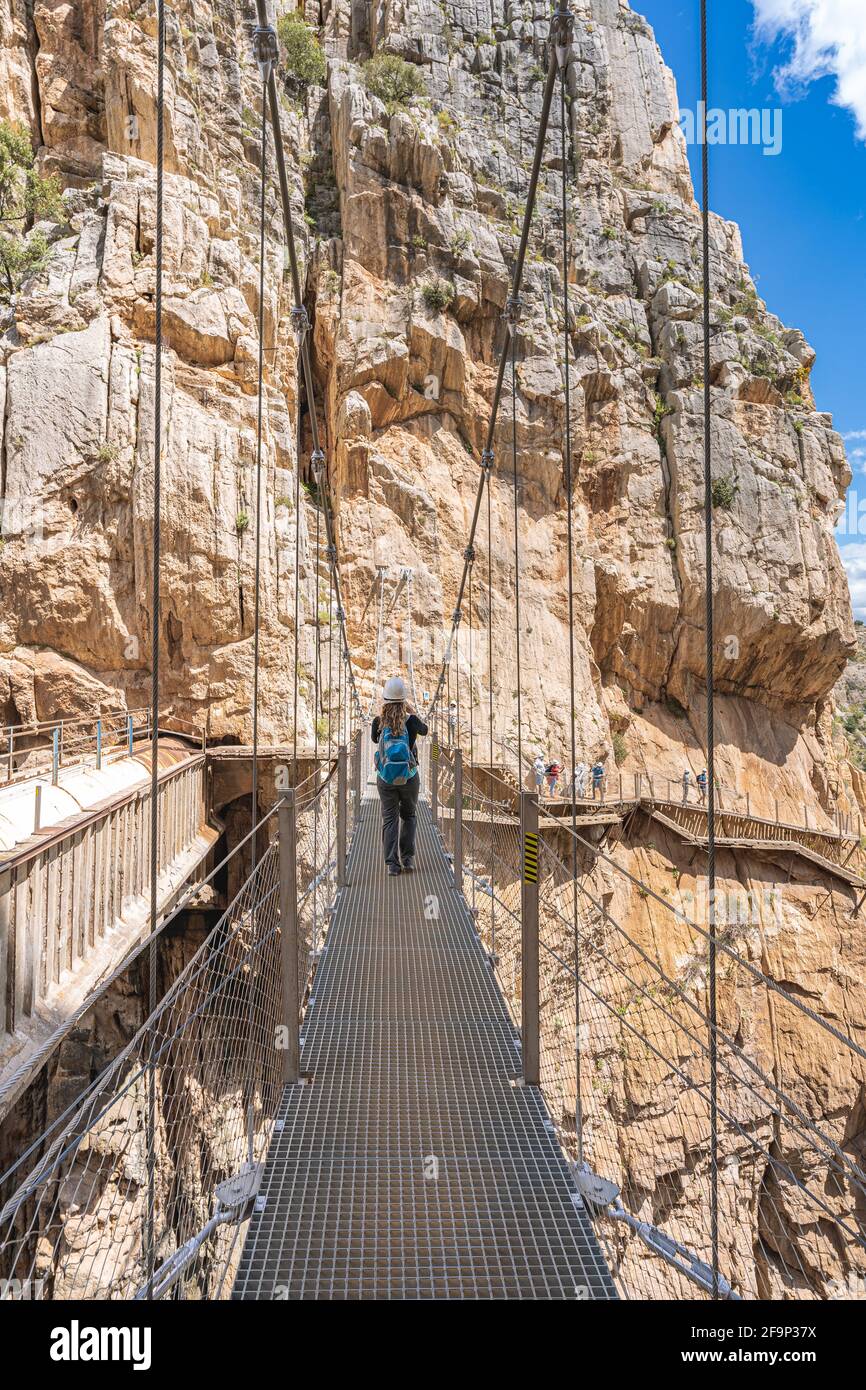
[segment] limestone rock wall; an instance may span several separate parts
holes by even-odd
[[[25,284],[0,317],[0,393],[3,397],[2,485],[5,502],[0,577],[0,689],[5,721],[21,722],[146,701],[150,678],[150,591],[154,458],[155,6],[89,1],[81,5],[3,3],[0,114],[30,127],[41,168],[58,173],[66,190],[67,225],[46,228],[53,245],[48,266]],[[162,703],[218,737],[249,737],[252,664],[258,279],[258,76],[249,51],[254,5],[183,3],[168,10],[164,296],[162,575]],[[284,284],[282,216],[271,177],[267,209],[265,466],[262,566],[262,716],[265,733],[284,737],[291,721],[294,618],[296,343],[285,319],[292,302]],[[309,667],[316,601],[306,516],[301,515],[301,656]],[[293,167],[307,138],[297,108],[287,103],[284,126]],[[311,735],[307,690],[301,699],[302,739]],[[300,216],[300,251],[306,257],[307,231]]]

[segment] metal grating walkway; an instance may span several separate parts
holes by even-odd
[[[347,887],[338,903],[302,1035],[302,1067],[313,1083],[286,1088],[260,1189],[261,1209],[251,1219],[233,1292],[234,1299],[561,1299],[617,1297],[538,1090],[514,1084],[520,1074],[519,1040],[464,905],[456,891],[426,804],[419,807],[417,872],[389,880],[382,863],[378,799],[367,798],[350,852]]]

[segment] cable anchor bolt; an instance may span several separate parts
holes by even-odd
[[[273,27],[269,25],[257,25],[253,31],[253,52],[260,73],[264,81],[268,81],[274,66],[278,60],[278,49],[277,36]]]

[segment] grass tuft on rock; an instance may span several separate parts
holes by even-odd
[[[453,284],[446,280],[438,278],[427,282],[421,287],[422,298],[427,309],[434,313],[442,313],[450,306],[455,297],[455,290]]]

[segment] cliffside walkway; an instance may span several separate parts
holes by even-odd
[[[232,1295],[236,1299],[609,1299],[617,1295],[539,1089],[521,1085],[520,1040],[424,804],[419,811],[418,870],[389,880],[382,860],[378,799],[364,799],[348,863],[348,884],[340,895],[304,1023],[300,1061],[308,1082],[286,1087]]]

